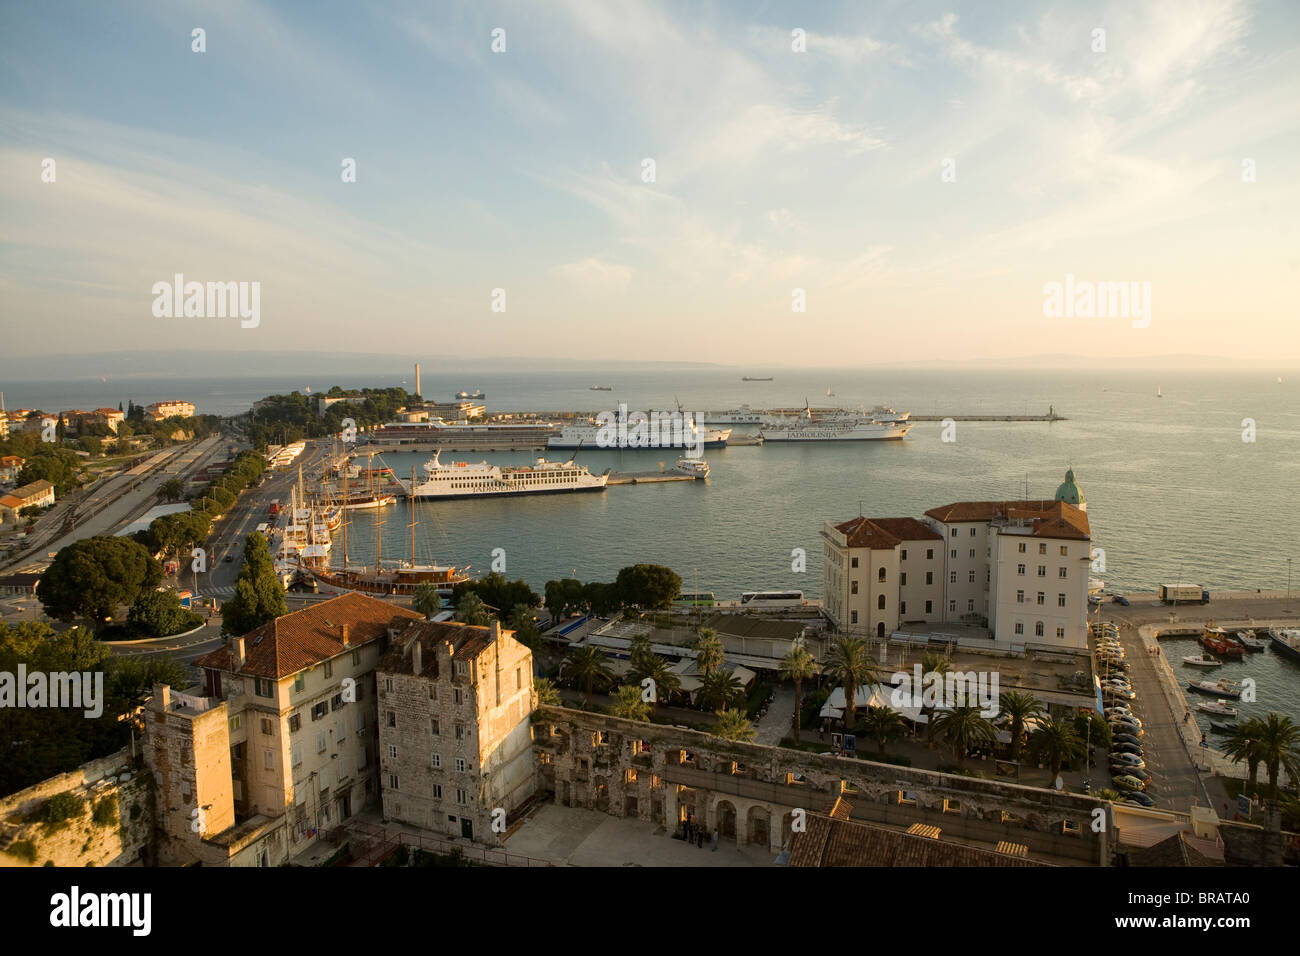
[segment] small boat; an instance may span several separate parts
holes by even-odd
[[[710,467],[704,459],[687,457],[683,456],[676,459],[675,470],[690,475],[700,480],[707,479],[711,471]]]
[[[1232,635],[1232,639],[1242,646],[1248,652],[1261,652],[1265,649],[1266,643],[1257,638],[1253,633],[1246,631],[1240,631]]]
[[[1300,629],[1294,628],[1270,628],[1268,632],[1273,650],[1293,660],[1300,661]]]
[[[1224,629],[1206,626],[1199,640],[1202,646],[1213,653],[1227,657],[1241,657],[1244,653],[1243,647],[1230,637]]]
[[[773,381],[773,377],[755,377],[744,376],[741,380],[747,382],[758,381]]]
[[[828,387],[827,391],[826,393],[827,397],[833,397],[834,395],[832,389]]]
[[[595,391],[612,391],[614,386],[607,385],[592,385],[588,390]]]
[[[1235,698],[1241,698],[1241,685],[1237,682],[1225,679],[1213,681],[1192,681],[1187,683],[1188,689],[1218,697]]]
[[[1235,718],[1239,715],[1237,709],[1229,705],[1227,701],[1222,699],[1211,702],[1198,703],[1197,709],[1203,712]]]
[[[1219,733],[1231,733],[1236,731],[1238,725],[1234,722],[1218,721],[1212,720],[1209,722],[1212,730]]]
[[[1193,657],[1190,656],[1182,658],[1183,663],[1190,666],[1209,667],[1217,667],[1222,666],[1222,662],[1206,654]]]
[[[1158,384],[1156,396],[1158,398],[1163,398],[1162,389]]]

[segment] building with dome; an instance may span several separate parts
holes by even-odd
[[[1072,468],[1066,471],[1065,482],[1058,486],[1055,495],[1055,500],[1073,505],[1083,511],[1087,510],[1086,500],[1075,479],[1075,474]]]

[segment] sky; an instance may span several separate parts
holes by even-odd
[[[1023,355],[1216,356],[1300,366],[1300,6],[1293,2],[927,3],[402,2],[53,2],[0,6],[0,321],[10,356],[180,348],[388,352],[420,358],[519,356],[803,366],[1000,358]],[[154,286],[189,281],[258,283],[258,319],[167,313]],[[1051,313],[1048,288],[1129,282],[1143,314]]]

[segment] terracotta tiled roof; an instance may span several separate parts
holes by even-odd
[[[942,540],[943,536],[927,524],[915,518],[909,517],[899,518],[874,518],[870,519],[873,524],[903,541],[920,540]]]
[[[1152,846],[1128,851],[1128,865],[1134,867],[1206,867],[1223,866],[1224,862],[1203,855],[1186,840],[1184,832],[1178,832]]]
[[[283,616],[243,636],[246,661],[237,673],[278,680],[334,657],[352,648],[383,638],[390,627],[401,628],[411,621],[423,619],[418,613],[360,593],[349,593]],[[196,662],[196,666],[234,672],[236,645],[234,640],[229,644],[206,655]],[[343,629],[348,628],[347,643],[343,643]]]
[[[869,548],[875,550],[891,550],[900,544],[900,539],[865,517],[858,517],[834,526],[838,530],[846,535],[848,548]]]
[[[432,622],[420,620],[406,624],[386,652],[377,669],[386,673],[401,674],[413,674],[412,660],[407,648],[412,641],[418,639],[421,645],[422,673],[437,677],[437,645],[445,641],[452,642],[454,660],[468,660],[476,657],[492,644],[491,627],[466,625],[459,622]],[[499,633],[513,637],[514,631],[502,628]]]
[[[1062,537],[1084,540],[1091,535],[1086,512],[1074,505],[1050,499],[959,502],[927,510],[926,515],[945,523],[985,522],[997,519],[1024,519],[1035,521],[1033,535],[1045,537]]]
[[[809,813],[806,819],[806,831],[793,834],[789,865],[801,867],[980,867],[1003,866],[1012,867],[1045,866],[1049,864],[992,851],[909,834],[863,823],[847,821],[821,814]]]

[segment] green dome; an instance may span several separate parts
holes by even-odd
[[[1055,500],[1082,507],[1086,501],[1082,492],[1076,483],[1074,471],[1071,469],[1066,472],[1065,481],[1056,489]]]

